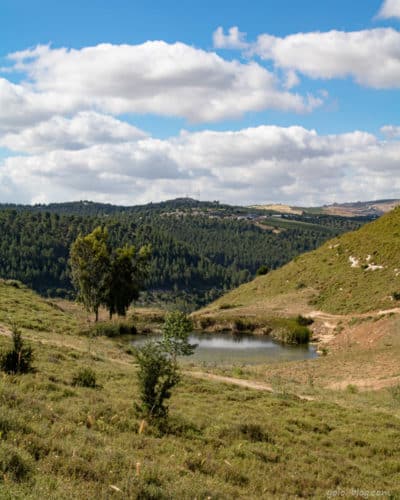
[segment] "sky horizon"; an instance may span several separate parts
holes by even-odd
[[[400,0],[332,1],[293,0],[200,2],[156,0],[150,4],[143,2],[93,0],[61,2],[16,0],[2,0],[0,12],[0,203],[47,203],[78,200],[134,205],[186,196],[241,205],[272,203],[312,206],[341,202],[399,198],[400,138]]]

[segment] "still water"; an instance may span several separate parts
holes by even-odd
[[[300,360],[312,358],[317,356],[315,346],[295,346],[285,345],[275,342],[269,336],[264,336],[245,334],[236,335],[228,333],[213,334],[199,333],[195,333],[190,336],[190,344],[198,344],[194,354],[181,360],[187,362],[203,363],[212,365],[229,364],[257,364],[283,361]],[[140,345],[150,339],[158,340],[162,336],[154,335],[137,335],[132,342],[135,345]]]

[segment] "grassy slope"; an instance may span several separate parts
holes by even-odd
[[[63,333],[76,332],[78,324],[75,316],[62,310],[57,303],[43,300],[34,292],[19,282],[11,280],[0,280],[0,324],[7,325],[9,328],[13,323],[17,323],[19,327],[25,330],[38,331],[52,333]]]
[[[354,232],[342,235],[326,243],[318,249],[298,257],[282,268],[260,277],[234,290],[215,302],[206,310],[215,311],[227,306],[231,308],[230,314],[234,314],[234,307],[238,307],[241,313],[251,312],[252,306],[257,313],[268,302],[281,298],[283,303],[286,297],[292,303],[299,299],[304,303],[307,299],[316,308],[333,313],[359,313],[396,307],[390,295],[400,289],[400,207],[388,214]],[[369,264],[383,265],[383,269],[367,270],[362,267]],[[359,260],[359,267],[351,267],[350,256]],[[369,254],[371,258],[367,261]]]
[[[90,346],[70,328],[71,321],[78,329],[81,319],[53,307],[31,292],[2,284],[0,288],[0,312],[6,308],[9,323],[24,321],[25,332],[34,348],[36,373],[15,377],[2,375],[0,379],[0,497],[5,499],[72,498],[258,498],[306,496],[325,496],[328,490],[351,489],[398,491],[400,422],[390,411],[379,411],[368,405],[354,407],[350,399],[344,408],[327,400],[303,401],[284,393],[275,395],[209,382],[194,380],[186,376],[171,400],[171,420],[169,432],[162,436],[149,428],[142,434],[138,433],[140,422],[133,409],[137,396],[134,366],[123,345],[106,339],[98,339]],[[98,389],[77,388],[70,385],[73,376],[81,366],[90,366],[98,373]],[[0,349],[6,348],[10,340],[0,335]],[[38,326],[39,319],[44,325],[42,331]],[[29,324],[29,310],[33,318]],[[392,404],[399,405],[397,398]]]

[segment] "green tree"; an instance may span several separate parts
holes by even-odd
[[[150,341],[136,350],[136,358],[139,369],[137,373],[141,403],[139,407],[144,416],[149,418],[166,417],[169,412],[165,401],[171,397],[171,391],[181,378],[177,361],[177,355],[192,355],[196,346],[189,344],[189,335],[193,328],[191,320],[184,314],[180,312],[173,312],[168,315],[164,324],[162,340],[158,342]]]
[[[127,245],[117,248],[112,258],[109,276],[109,287],[107,297],[105,303],[110,315],[110,320],[115,313],[124,317],[127,310],[133,301],[138,299],[140,291],[144,288],[144,281],[145,281],[148,262],[151,254],[151,249],[149,245],[142,246],[138,252],[134,245]]]
[[[106,302],[109,290],[110,262],[110,253],[108,245],[108,233],[106,229],[98,226],[94,231],[86,236],[79,235],[71,247],[70,256],[70,262],[72,281],[78,293],[78,300],[83,303],[86,309],[95,313],[96,323],[98,320],[99,307]]]
[[[136,351],[136,358],[139,368],[137,376],[138,380],[141,403],[139,407],[143,415],[151,419],[154,418],[166,417],[168,412],[165,402],[171,395],[171,390],[180,380],[179,374],[176,365],[166,353],[164,347],[161,343],[150,341]]]
[[[187,356],[193,354],[196,346],[189,343],[189,336],[193,331],[193,323],[187,315],[179,311],[175,311],[167,314],[163,328],[163,333],[162,342],[166,351],[170,355],[174,362],[176,362],[176,357],[182,355]]]

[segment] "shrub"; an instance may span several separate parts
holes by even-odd
[[[392,298],[397,301],[400,300],[400,292],[393,292],[392,294]]]
[[[304,326],[299,325],[294,327],[287,332],[286,341],[287,343],[296,344],[304,344],[309,342],[311,336],[311,332],[308,328]]]
[[[276,322],[276,327],[272,330],[271,335],[272,337],[281,342],[289,344],[304,344],[308,343],[311,337],[311,333],[310,329],[306,326],[299,325],[297,321],[292,319],[281,319]]]
[[[196,345],[189,344],[189,335],[193,329],[193,323],[184,313],[176,311],[168,314],[164,323],[162,340],[158,342],[151,341],[136,350],[136,358],[139,366],[138,377],[141,405],[136,405],[143,415],[150,418],[157,417],[166,417],[168,412],[165,402],[171,395],[171,390],[180,380],[177,356],[187,356],[193,354]]]
[[[17,280],[9,279],[4,281],[4,284],[8,286],[11,286],[18,289],[25,288],[27,287],[19,281]]]
[[[227,439],[232,441],[244,439],[250,442],[271,442],[273,441],[269,435],[262,428],[259,424],[245,423],[241,424],[236,424],[228,427],[224,427],[218,431],[218,437],[221,439]]]
[[[202,329],[205,329],[215,325],[216,320],[214,318],[208,317],[203,317],[199,319],[199,324]]]
[[[33,352],[31,346],[25,346],[22,337],[21,332],[18,327],[14,326],[12,332],[12,336],[13,346],[11,350],[0,355],[0,367],[2,371],[11,374],[19,374],[31,372],[32,370]]]
[[[109,338],[116,337],[122,335],[133,335],[137,334],[136,327],[132,324],[125,321],[121,321],[117,322],[101,322],[97,323],[92,326],[88,330],[84,332],[87,335],[95,337],[102,336],[111,337]]]
[[[254,331],[255,327],[256,326],[252,323],[239,318],[233,321],[232,325],[232,329],[233,333],[249,332]]]
[[[139,366],[138,377],[141,405],[137,405],[137,408],[143,416],[151,418],[167,417],[168,411],[165,401],[171,397],[171,389],[179,382],[179,376],[176,365],[166,352],[160,343],[149,341],[136,351],[136,359]]]
[[[95,388],[97,387],[96,380],[97,380],[96,373],[90,368],[83,368],[73,377],[72,384],[75,386],[86,387],[91,388]]]
[[[265,265],[263,265],[259,267],[256,272],[256,276],[259,276],[266,275],[269,271],[268,267]]]
[[[301,315],[298,315],[296,319],[297,323],[301,326],[308,326],[314,323],[314,321],[313,319],[309,317],[305,317]]]

